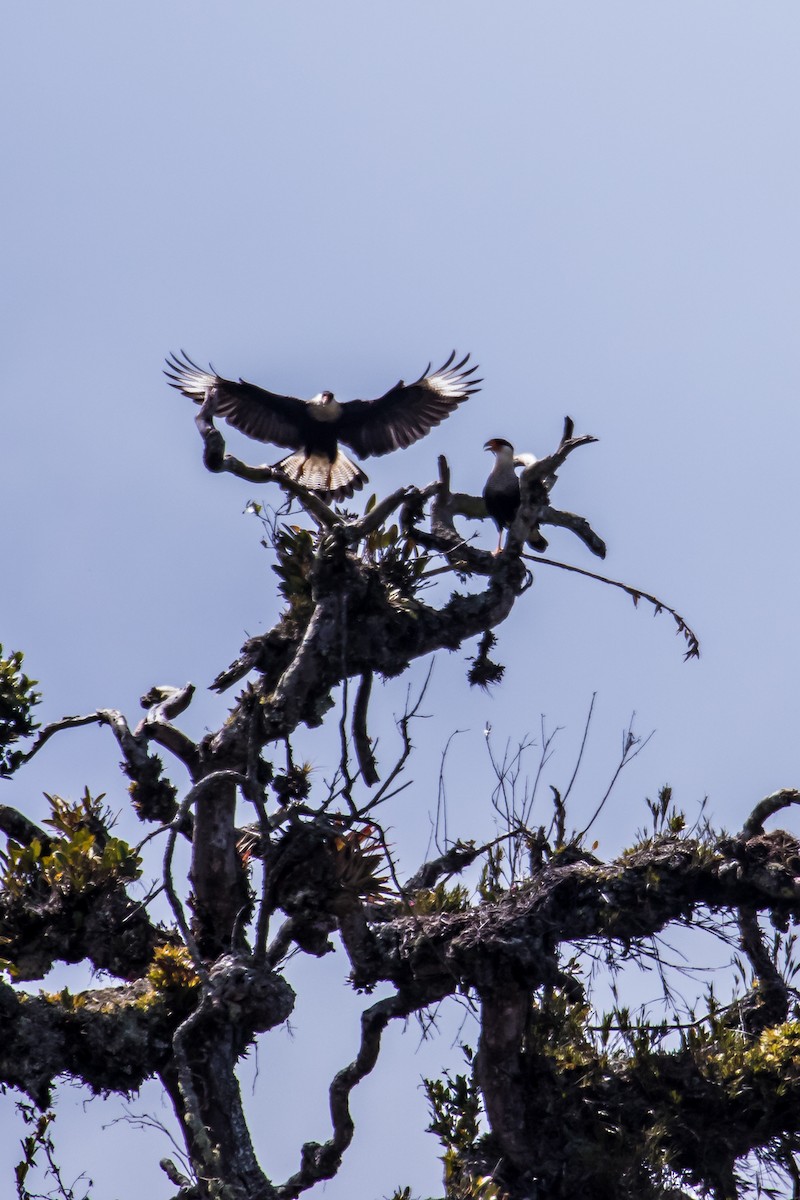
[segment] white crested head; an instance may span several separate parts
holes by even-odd
[[[491,451],[498,459],[507,460],[513,459],[514,453],[514,448],[512,444],[506,440],[501,438],[491,438],[484,444],[484,451]]]
[[[326,421],[336,420],[341,415],[341,406],[331,391],[325,390],[314,396],[309,403],[311,407],[311,413],[317,420]]]

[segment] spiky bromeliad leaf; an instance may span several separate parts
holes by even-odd
[[[334,863],[337,880],[342,889],[364,900],[375,901],[391,894],[388,876],[378,874],[379,868],[385,864],[385,853],[377,833],[372,826],[366,825],[362,830],[355,829],[336,835],[333,841]]]
[[[307,530],[296,527],[283,526],[277,533],[274,544],[278,560],[272,567],[279,579],[279,591],[287,602],[291,616],[301,620],[309,616],[312,608],[310,575],[314,556],[314,546],[312,534]]]
[[[36,681],[29,678],[22,671],[23,654],[17,650],[5,656],[0,643],[0,776],[10,775],[19,765],[22,759],[22,752],[9,750],[19,739],[31,735],[39,725],[32,717],[33,708],[42,697],[35,689]]]

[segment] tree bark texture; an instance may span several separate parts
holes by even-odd
[[[455,519],[486,515],[480,499],[451,493],[447,462],[427,489],[403,488],[360,518],[342,517],[314,496],[303,499],[315,530],[273,529],[284,609],[275,627],[249,641],[212,686],[243,685],[223,724],[196,743],[175,725],[195,689],[154,687],[142,701],[148,713],[134,728],[116,709],[67,718],[42,730],[21,762],[40,752],[52,736],[86,723],[105,725],[118,744],[135,814],[152,829],[137,851],[114,838],[98,802],[56,806],[47,829],[11,806],[0,806],[0,829],[8,840],[0,896],[0,951],[11,981],[0,983],[0,1081],[46,1106],[57,1076],[72,1077],[98,1092],[130,1093],[150,1077],[160,1078],[177,1114],[194,1176],[180,1190],[182,1200],[291,1200],[338,1172],[354,1134],[350,1094],[377,1065],[385,1026],[457,995],[479,1004],[480,1033],[472,1076],[487,1120],[483,1134],[452,1151],[477,1190],[451,1196],[480,1195],[486,1179],[508,1200],[560,1200],[581,1190],[593,1197],[677,1197],[703,1186],[720,1198],[735,1194],[736,1163],[745,1155],[800,1136],[800,1022],[761,925],[763,915],[781,930],[800,918],[800,849],[788,834],[765,832],[764,821],[800,799],[788,789],[759,803],[739,836],[694,835],[666,825],[612,862],[601,863],[585,850],[582,834],[565,843],[563,809],[548,840],[544,830],[508,829],[530,863],[524,877],[465,903],[450,881],[476,861],[491,864],[492,847],[457,844],[400,879],[377,818],[412,746],[403,718],[404,756],[382,782],[368,732],[373,679],[400,675],[412,660],[452,649],[502,623],[533,581],[522,557],[544,523],[567,529],[600,558],[606,547],[584,518],[550,508],[550,490],[571,452],[594,439],[573,437],[570,421],[556,453],[523,471],[521,507],[498,556],[468,544]],[[258,1036],[288,1020],[295,995],[280,971],[289,953],[326,954],[337,936],[349,958],[352,986],[367,994],[389,985],[389,995],[365,1002],[358,1052],[330,1081],[331,1132],[327,1141],[298,1144],[297,1170],[283,1183],[270,1179],[255,1155],[236,1074],[237,1063]],[[668,1048],[658,1030],[619,1028],[628,1049],[611,1052],[591,1022],[576,949],[634,957],[667,928],[702,919],[735,919],[742,953],[752,972],[749,990],[721,1011],[712,1010]],[[299,725],[320,725],[342,683],[358,680],[354,711],[343,710],[339,787],[320,800],[306,768],[295,763],[290,739]],[[162,882],[175,921],[159,927],[130,893],[144,844],[157,837],[164,845]],[[27,994],[21,982],[42,978],[57,960],[87,963],[116,977],[112,985],[78,994]],[[273,469],[248,467],[229,456],[207,412],[198,417],[209,469],[274,481]],[[443,574],[456,576],[460,585],[438,603],[420,598],[421,584]],[[190,884],[172,877],[176,840],[191,842]],[[190,773],[191,787],[182,796],[153,747]],[[237,828],[237,802],[253,807],[253,824]],[[349,714],[356,765],[347,752]],[[259,892],[252,860],[263,864]],[[399,529],[385,524],[399,510]]]

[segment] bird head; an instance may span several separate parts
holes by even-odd
[[[493,452],[496,455],[503,457],[513,457],[514,452],[514,448],[512,444],[506,440],[501,438],[491,438],[484,444],[484,450]]]
[[[337,420],[341,414],[342,408],[331,391],[327,390],[315,395],[310,402],[310,414],[314,419],[324,422],[332,422]]]

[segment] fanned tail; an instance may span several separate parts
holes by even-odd
[[[308,455],[302,451],[291,454],[275,464],[274,468],[283,471],[288,477],[318,494],[326,501],[339,501],[352,497],[355,491],[360,490],[368,480],[368,476],[339,449],[336,458],[332,463],[325,455]]]

